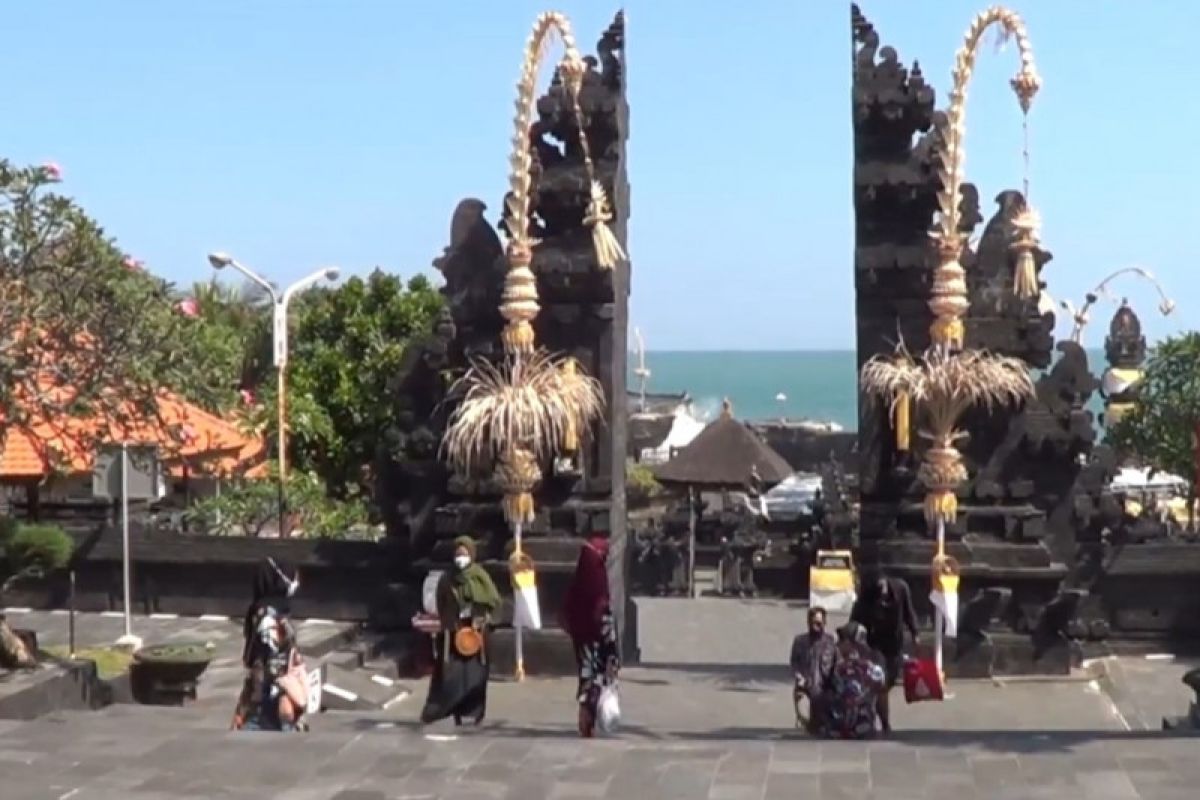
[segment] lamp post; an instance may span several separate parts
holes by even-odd
[[[277,372],[277,411],[279,479],[278,493],[279,515],[279,534],[281,538],[285,535],[286,485],[286,371],[288,353],[288,336],[287,311],[291,300],[294,295],[309,288],[322,279],[332,282],[338,278],[340,271],[337,267],[329,267],[318,270],[290,285],[281,293],[265,278],[246,267],[224,252],[216,252],[208,255],[208,259],[213,268],[219,270],[230,266],[267,292],[272,304],[272,324],[273,364]]]
[[[1175,309],[1175,302],[1168,297],[1161,285],[1149,270],[1136,266],[1116,270],[1099,282],[1085,297],[1085,304],[1077,310],[1069,301],[1061,301],[1060,306],[1071,315],[1073,326],[1070,340],[1077,344],[1082,344],[1083,330],[1089,322],[1087,310],[1106,292],[1108,284],[1117,278],[1127,274],[1135,275],[1152,284],[1160,297],[1159,310],[1164,317],[1169,316]]]

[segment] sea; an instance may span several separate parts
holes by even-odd
[[[786,419],[834,422],[851,431],[857,427],[857,382],[855,352],[848,350],[798,350],[794,351],[648,351],[645,355],[646,368],[651,373],[645,385],[648,393],[687,392],[692,399],[697,416],[711,420],[719,413],[723,399],[729,399],[735,417],[749,421]],[[638,363],[637,355],[630,353],[628,386],[631,393],[639,392],[640,380],[634,373]],[[1106,366],[1102,351],[1090,350],[1088,356],[1093,374],[1099,374]],[[1102,402],[1096,392],[1088,406],[1096,415],[1102,411]]]

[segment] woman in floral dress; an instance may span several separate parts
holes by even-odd
[[[243,661],[246,673],[231,727],[240,730],[298,731],[308,729],[303,719],[308,700],[307,677],[297,645],[295,629],[289,618],[290,600],[299,587],[299,575],[295,569],[268,557],[259,567],[254,579],[252,601],[245,615]]]
[[[616,681],[620,665],[616,626],[611,607],[607,568],[608,539],[597,534],[588,538],[582,546],[574,575],[565,595],[562,613],[561,625],[573,641],[579,676],[577,696],[579,708],[578,724],[580,735],[586,739],[592,736],[596,725],[597,707],[603,688]]]
[[[887,683],[885,672],[867,645],[865,627],[855,622],[850,622],[838,630],[838,653],[830,681],[824,733],[830,738],[851,739],[871,738],[876,733],[876,699]]]

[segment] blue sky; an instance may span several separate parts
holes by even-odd
[[[207,0],[203,2],[44,0],[9,4],[2,19],[7,76],[0,153],[20,162],[58,161],[65,170],[65,184],[125,247],[159,273],[184,283],[209,277],[205,253],[222,248],[282,283],[331,262],[358,273],[379,265],[402,274],[426,271],[447,240],[450,213],[461,196],[479,196],[496,212],[503,194],[513,89],[524,39],[542,3],[525,0]],[[836,0],[628,0],[633,317],[652,349],[842,349],[853,343],[849,4]],[[1157,316],[1152,289],[1136,282],[1122,283],[1153,338],[1197,325],[1200,284],[1192,277],[1198,255],[1200,153],[1193,145],[1200,107],[1193,50],[1200,4],[1178,0],[1142,4],[1064,0],[1021,4],[1045,85],[1032,112],[1032,196],[1044,219],[1043,242],[1056,255],[1046,274],[1052,295],[1076,301],[1108,271],[1135,263],[1152,268],[1180,306],[1168,320]],[[967,107],[967,175],[987,198],[1020,183],[1020,116],[1006,82],[1018,65],[1015,45],[997,53],[989,43],[981,52]],[[956,47],[982,0],[867,0],[862,9],[907,63],[916,58],[943,101]],[[581,44],[590,50],[618,3],[563,0]],[[1087,336],[1099,345],[1113,306],[1104,306]]]

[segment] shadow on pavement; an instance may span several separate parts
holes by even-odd
[[[1138,742],[1179,739],[1200,739],[1199,731],[1012,730],[946,731],[914,730],[894,732],[889,736],[866,741],[870,745],[894,745],[952,750],[970,747],[1014,755],[1040,753],[1068,752],[1081,745],[1099,742]],[[863,745],[863,740],[839,740],[817,739],[797,730],[762,726],[729,726],[706,731],[660,730],[624,724],[616,735],[596,738],[611,742],[704,742],[809,741],[835,747],[844,745],[848,748]],[[579,738],[577,731],[570,725],[554,726],[515,725],[500,721],[486,721],[479,727],[468,725],[457,727],[440,724],[424,726],[417,722],[401,721],[380,724],[380,720],[364,718],[354,721],[357,730],[398,730],[417,735],[454,736],[458,738],[514,738],[542,740],[574,740]]]

